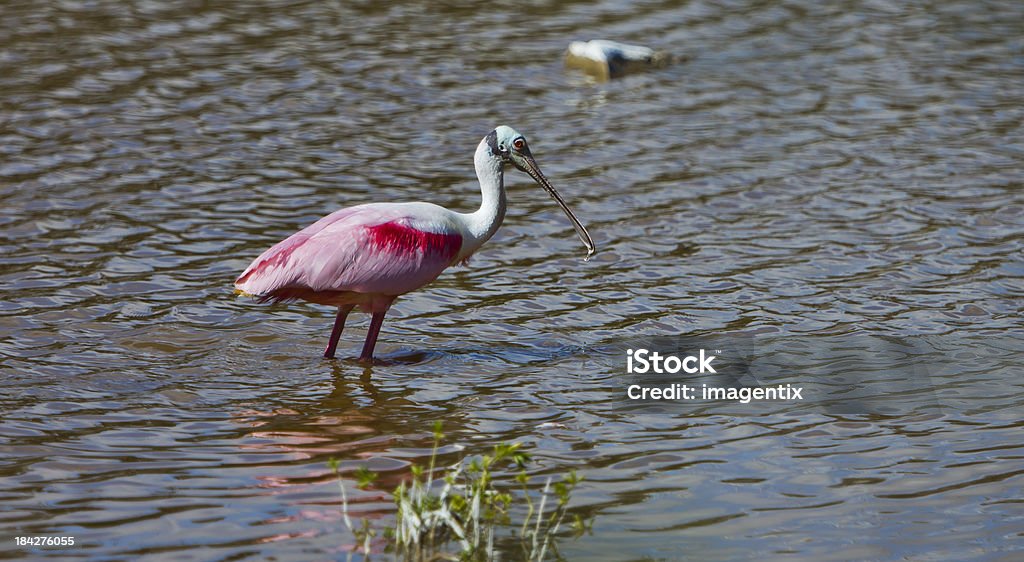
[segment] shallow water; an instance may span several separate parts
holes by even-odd
[[[1024,4],[1017,2],[551,3],[477,5],[265,2],[259,8],[164,2],[6,3],[0,23],[0,448],[0,558],[131,560],[341,559],[348,543],[326,460],[337,457],[347,469],[366,463],[394,484],[428,454],[433,421],[445,423],[445,461],[484,451],[499,441],[523,441],[534,451],[538,478],[576,468],[585,478],[572,503],[594,519],[594,534],[559,545],[568,559],[817,560],[882,559],[1019,559],[1024,548],[1022,424],[1024,179]],[[232,279],[265,247],[338,207],[372,201],[428,200],[466,211],[480,204],[471,155],[481,136],[501,122],[525,132],[540,164],[593,234],[600,252],[591,260],[555,205],[521,173],[509,175],[510,210],[502,229],[470,264],[399,300],[386,322],[372,371],[355,363],[367,320],[354,316],[334,362],[322,359],[332,311],[311,305],[260,306],[231,294]],[[642,404],[626,400],[625,348],[667,346],[689,352],[702,343],[745,365],[738,376],[806,386],[804,401]],[[677,65],[605,84],[561,68],[560,56],[569,41],[594,36],[638,42],[678,54]],[[13,536],[75,535],[74,548],[20,549]],[[354,511],[382,517],[389,499],[376,490],[353,493]]]

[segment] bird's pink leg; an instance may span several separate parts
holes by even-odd
[[[339,307],[337,315],[330,338],[329,344],[324,353],[324,357],[329,359],[334,358],[337,345],[344,327],[345,322],[354,305],[344,305]]]
[[[374,348],[385,316],[390,305],[390,301],[383,308],[374,311],[361,355],[359,359],[362,362],[372,363]]]

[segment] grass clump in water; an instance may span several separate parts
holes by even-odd
[[[565,520],[572,491],[582,479],[572,470],[555,484],[549,476],[538,500],[531,496],[526,468],[531,459],[518,443],[496,445],[491,454],[465,459],[442,471],[435,480],[436,457],[443,437],[441,425],[438,421],[434,427],[434,442],[428,468],[413,465],[410,480],[402,482],[393,494],[397,509],[394,526],[384,530],[382,537],[387,541],[383,551],[403,561],[457,560],[469,562],[499,560],[496,540],[506,545],[518,539],[522,553],[511,558],[518,560],[540,561],[549,556],[559,559],[555,539]],[[372,543],[378,535],[365,518],[360,528],[354,526],[348,514],[347,494],[335,459],[328,462],[336,476],[342,500],[343,521],[358,542],[352,550],[370,558]],[[357,486],[363,490],[376,480],[377,474],[361,467],[355,474]],[[578,514],[569,525],[578,536],[591,528]],[[496,482],[502,469],[514,467],[517,471],[513,482]],[[527,510],[521,525],[512,525],[512,511]]]

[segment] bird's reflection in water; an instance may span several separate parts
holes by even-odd
[[[243,440],[242,448],[250,452],[286,453],[286,461],[267,464],[273,471],[260,477],[260,486],[270,493],[297,498],[289,502],[302,506],[297,512],[272,522],[332,521],[341,529],[341,500],[334,473],[327,463],[336,458],[347,492],[349,514],[354,520],[384,518],[393,512],[391,491],[408,478],[412,463],[427,464],[433,445],[432,424],[442,413],[427,410],[407,397],[415,391],[400,384],[390,385],[374,383],[374,372],[393,366],[428,361],[440,354],[433,352],[412,352],[378,358],[374,366],[347,360],[324,360],[324,366],[331,370],[333,387],[330,393],[315,401],[267,410],[253,409],[239,412],[236,421],[251,428]],[[366,467],[379,475],[372,487],[358,491],[352,474],[358,467]],[[460,428],[447,422],[456,416],[446,416],[445,430],[458,432]],[[456,452],[457,446],[442,447],[441,454]],[[284,535],[277,540],[292,538]]]

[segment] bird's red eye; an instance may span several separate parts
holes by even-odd
[[[525,146],[525,141],[521,138],[519,138],[513,141],[513,147],[517,150],[522,150]]]

